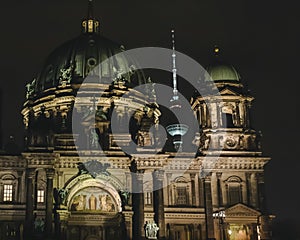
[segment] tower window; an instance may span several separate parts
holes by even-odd
[[[241,192],[240,185],[238,184],[229,184],[228,188],[229,198],[229,202],[231,205],[241,202]]]
[[[44,203],[45,199],[45,191],[43,190],[38,190],[37,193],[37,202],[40,203]]]
[[[3,190],[4,190],[3,193],[4,193],[3,196],[3,201],[6,202],[11,202],[13,199],[13,185],[11,184],[5,184]]]
[[[180,205],[187,205],[187,192],[186,187],[177,187],[177,204]]]
[[[152,192],[145,192],[145,205],[151,205],[152,203]]]
[[[225,104],[221,109],[221,115],[222,127],[228,128],[232,128],[235,127],[234,114],[235,114],[234,107],[230,104]]]
[[[228,203],[229,205],[233,205],[239,203],[241,203],[243,199],[242,198],[242,180],[240,177],[236,176],[230,176],[226,181],[226,187],[227,191]]]
[[[222,123],[223,127],[232,128],[234,127],[233,119],[233,115],[228,113],[222,113]]]

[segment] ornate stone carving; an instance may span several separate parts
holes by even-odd
[[[260,214],[260,212],[245,205],[241,203],[239,203],[225,210],[225,213],[226,217],[234,217],[251,216],[257,218]]]
[[[150,222],[145,221],[147,222],[146,223],[144,227],[145,231],[145,235],[146,239],[157,239],[157,233],[159,229],[159,228],[155,222],[154,221]]]
[[[46,170],[46,175],[47,179],[53,179],[55,172],[53,168],[51,169],[46,169],[45,172]]]
[[[119,193],[121,199],[122,209],[124,210],[126,205],[128,205],[128,203],[130,195],[129,191],[120,190],[118,193]]]
[[[155,180],[162,181],[164,180],[164,171],[162,170],[156,170],[153,172],[153,176]]]
[[[226,138],[225,142],[226,146],[230,148],[234,148],[235,147],[237,142],[234,137],[230,136]]]
[[[110,164],[108,163],[102,163],[96,160],[91,160],[84,163],[81,162],[77,164],[78,170],[79,170],[78,175],[86,174],[90,174],[93,178],[97,177],[97,175],[102,174],[106,175],[110,175],[110,173],[106,169],[110,167]]]
[[[55,202],[56,207],[59,207],[61,205],[65,205],[66,201],[66,196],[67,198],[68,191],[65,189],[54,188],[53,191],[53,195]]]
[[[28,168],[26,172],[27,174],[27,178],[34,178],[35,176],[36,171],[35,170],[37,169],[32,168]]]
[[[70,84],[72,77],[73,65],[69,66],[71,67],[60,69],[60,72],[61,74],[59,78],[59,82],[62,87],[64,87],[69,84]]]

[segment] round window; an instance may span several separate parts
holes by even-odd
[[[89,63],[87,64],[91,67],[94,67],[96,65],[97,61],[95,58],[89,58],[87,63]]]

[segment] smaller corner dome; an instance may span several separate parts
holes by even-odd
[[[228,82],[239,83],[241,78],[239,74],[233,66],[222,61],[220,57],[220,48],[217,46],[214,47],[214,52],[215,58],[214,62],[207,67],[206,70],[209,75],[210,76],[207,76],[205,80],[209,81],[211,80],[215,82]]]
[[[222,81],[224,82],[228,81],[233,82],[240,82],[241,77],[234,67],[231,65],[219,62],[212,64],[206,68],[206,70],[210,77],[207,78],[211,78],[208,80],[212,80],[216,82]]]

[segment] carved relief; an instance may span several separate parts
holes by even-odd
[[[230,148],[234,148],[235,147],[237,143],[236,139],[232,136],[230,136],[226,138],[225,142],[226,146]]]
[[[111,195],[107,192],[102,189],[93,187],[90,187],[82,190],[74,196],[71,202],[71,211],[92,211],[111,212],[115,212],[117,208],[115,203]]]

